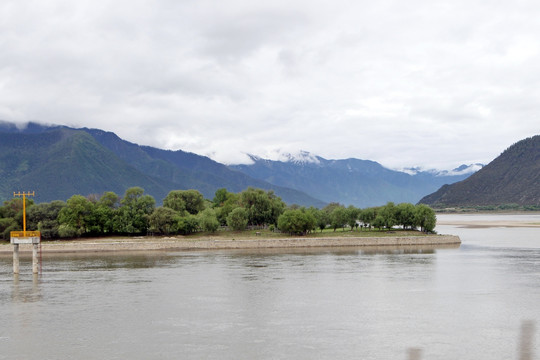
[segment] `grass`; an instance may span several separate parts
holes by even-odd
[[[186,236],[187,239],[192,239],[194,240],[202,238],[231,239],[245,239],[262,238],[266,239],[290,237],[317,238],[353,237],[384,237],[407,236],[422,236],[426,234],[419,231],[398,229],[386,230],[380,230],[376,229],[368,230],[355,230],[351,231],[349,227],[344,229],[337,229],[334,233],[333,229],[325,229],[322,233],[320,230],[304,235],[290,235],[286,233],[277,232],[273,232],[267,229],[260,229],[240,231],[233,231],[225,229],[221,229],[213,233],[205,232],[200,232]]]
[[[416,230],[388,229],[380,230],[376,229],[366,230],[355,230],[351,231],[350,228],[338,229],[334,232],[333,229],[326,229],[322,232],[318,230],[309,234],[303,235],[289,235],[288,233],[274,232],[267,229],[258,229],[239,231],[234,231],[223,228],[215,232],[199,232],[185,236],[179,235],[133,236],[135,237],[117,235],[97,237],[85,237],[73,239],[55,239],[52,241],[72,242],[89,241],[110,240],[123,241],[136,238],[142,240],[156,238],[182,238],[185,240],[191,240],[196,241],[212,239],[234,240],[251,239],[260,239],[299,238],[334,238],[339,237],[343,238],[352,237],[385,237],[408,236],[425,236],[426,234]],[[10,244],[9,240],[4,242],[0,241],[0,245],[5,244]],[[46,239],[44,242],[50,241]]]

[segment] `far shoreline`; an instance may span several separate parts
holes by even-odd
[[[533,228],[540,227],[540,213],[528,212],[524,213],[516,212],[501,212],[499,213],[443,213],[437,214],[437,226],[442,225],[451,225],[466,228],[481,228],[504,227],[511,228],[526,227]],[[518,216],[538,217],[538,220],[534,219],[519,219],[521,218],[512,219],[512,216],[520,217]],[[504,216],[507,218],[501,219],[496,216]],[[489,218],[488,216],[494,216],[493,218]],[[485,216],[485,218],[480,217]]]

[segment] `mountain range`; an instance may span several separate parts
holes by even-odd
[[[281,187],[253,178],[208,158],[179,150],[172,151],[137,145],[121,139],[113,133],[95,129],[75,129],[63,126],[47,126],[31,123],[23,130],[10,123],[0,123],[0,201],[10,199],[14,191],[35,191],[37,202],[46,202],[54,200],[65,200],[75,194],[100,194],[106,191],[112,191],[122,196],[127,188],[134,186],[140,186],[160,203],[169,191],[177,189],[197,189],[207,198],[212,199],[216,190],[223,187],[232,192],[239,192],[251,186],[267,190],[272,190],[286,202],[321,207],[326,203],[299,191]]]
[[[389,201],[415,203],[427,194],[435,191],[443,185],[460,181],[470,176],[471,172],[480,167],[478,164],[461,167],[452,171],[421,171],[417,169],[408,169],[404,171],[391,170],[374,161],[350,158],[341,160],[330,160],[305,152],[295,155],[285,154],[282,161],[273,161],[251,156],[253,163],[249,165],[237,165],[231,167],[258,179],[282,186],[303,191],[327,202],[336,202],[363,207],[382,205]]]
[[[540,134],[517,142],[512,145],[490,163],[468,178],[460,182],[444,186],[434,193],[426,196],[419,202],[436,207],[475,206],[514,204],[522,206],[532,205],[536,207],[540,206]]]
[[[106,191],[113,191],[120,195],[130,186],[140,186],[159,203],[171,189],[197,189],[207,198],[213,198],[215,191],[221,187],[233,192],[239,192],[250,186],[273,191],[287,203],[320,207],[331,201],[361,207],[381,205],[389,201],[415,203],[425,195],[437,190],[440,186],[463,180],[482,165],[475,164],[444,172],[407,169],[400,171],[388,169],[374,161],[354,159],[329,160],[303,151],[295,156],[288,154],[280,161],[265,160],[251,155],[252,164],[229,166],[216,162],[206,157],[180,150],[174,151],[139,145],[123,140],[113,133],[97,129],[81,128],[77,129],[64,126],[48,126],[32,123],[21,129],[10,123],[0,122],[0,200],[8,200],[14,191],[36,190],[36,201],[65,200],[75,194],[100,194]]]

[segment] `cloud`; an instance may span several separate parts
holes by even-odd
[[[246,153],[259,155],[306,150],[330,159],[352,157],[375,160],[391,167],[423,166],[450,169],[464,163],[487,163],[513,142],[538,133],[540,63],[538,43],[540,6],[531,0],[514,4],[473,1],[436,2],[424,0],[363,2],[340,0],[334,2],[295,0],[262,3],[243,0],[209,1],[53,1],[31,3],[6,0],[0,6],[0,43],[3,49],[0,61],[0,119],[17,122],[32,121],[102,128],[137,143],[196,152],[226,163],[248,161]]]

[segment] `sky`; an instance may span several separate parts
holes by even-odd
[[[451,169],[462,164],[488,163],[517,141],[540,133],[540,2],[533,0],[501,1],[493,0],[376,0],[285,0],[260,1],[244,0],[73,0],[21,1],[3,0],[0,5],[0,120],[23,124],[29,121],[108,130],[131,142],[166,149],[190,151],[227,164],[248,163],[247,153],[270,159],[302,150],[330,159],[356,158],[373,160],[393,169],[409,167]]]

